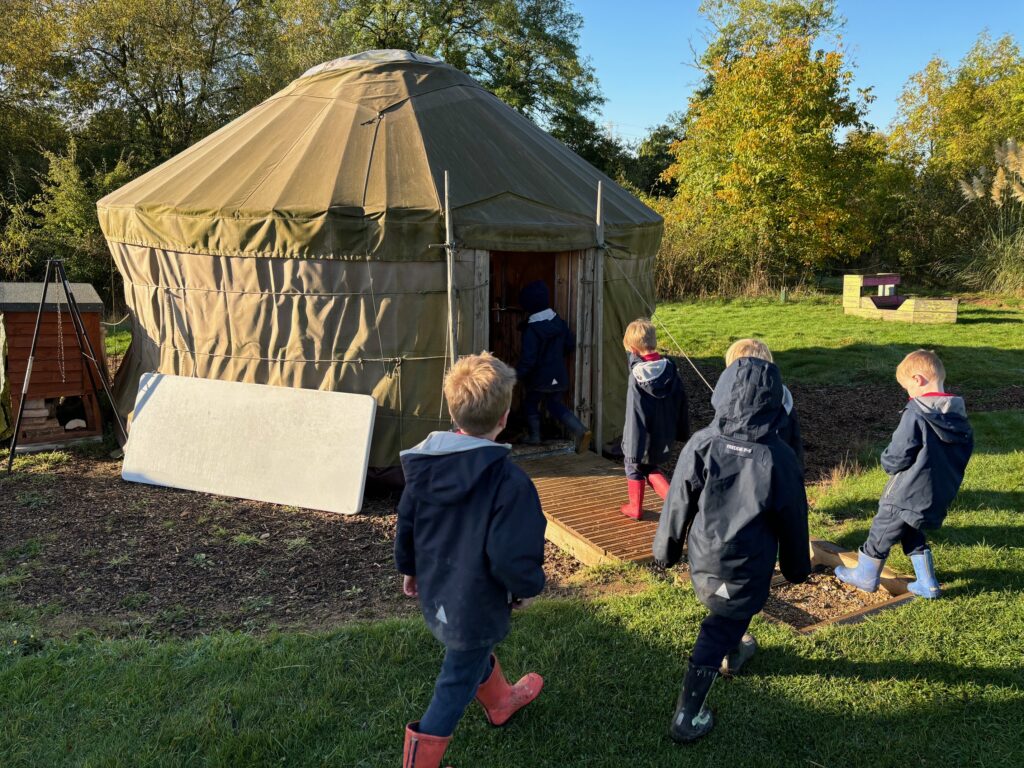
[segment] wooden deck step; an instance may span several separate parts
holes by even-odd
[[[610,562],[646,562],[652,559],[651,549],[660,516],[661,500],[649,488],[646,493],[643,520],[634,521],[623,516],[619,509],[627,500],[627,485],[622,466],[588,452],[582,455],[566,454],[532,457],[517,457],[518,463],[530,476],[536,485],[547,522],[546,538],[587,565]]]

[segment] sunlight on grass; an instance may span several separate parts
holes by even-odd
[[[788,381],[839,385],[863,383],[884,383],[893,381],[895,367],[906,353],[920,347],[935,349],[942,357],[949,372],[949,383],[969,387],[1009,386],[1024,381],[1024,310],[1007,306],[997,308],[961,303],[959,323],[952,325],[928,325],[878,321],[844,315],[838,298],[820,298],[782,304],[773,300],[709,301],[661,304],[656,315],[690,357],[710,359],[720,368],[722,355],[733,340],[749,336],[765,339]],[[659,345],[669,353],[674,351],[668,334],[660,332]]]

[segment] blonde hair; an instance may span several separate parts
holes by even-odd
[[[922,375],[931,382],[944,382],[946,374],[942,361],[934,351],[922,349],[918,349],[905,356],[896,369],[896,379],[902,385],[909,381],[913,375]]]
[[[773,356],[768,346],[762,340],[751,338],[737,340],[729,347],[725,355],[726,366],[728,367],[736,360],[743,357],[751,357],[773,362]]]
[[[639,318],[628,324],[623,337],[623,348],[628,351],[635,349],[644,352],[653,352],[657,346],[657,330],[649,318]]]
[[[478,355],[464,356],[455,363],[445,377],[443,389],[453,421],[462,431],[472,435],[484,435],[493,430],[510,407],[516,376],[515,370],[486,351]]]

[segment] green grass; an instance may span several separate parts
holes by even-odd
[[[719,368],[729,343],[743,337],[759,337],[768,343],[787,381],[834,385],[893,382],[896,365],[907,352],[923,347],[937,350],[946,365],[950,384],[972,387],[1003,387],[1024,381],[1024,308],[1006,305],[996,308],[961,302],[958,324],[950,325],[909,324],[845,316],[838,298],[822,297],[785,303],[764,299],[752,300],[688,302],[659,305],[656,315],[687,354],[696,359],[711,360]],[[668,352],[675,352],[671,338],[659,327],[659,345]]]
[[[515,617],[513,631],[498,651],[510,676],[535,668],[547,676],[544,694],[505,729],[490,729],[474,704],[460,725],[445,763],[465,768],[518,768],[522,766],[834,766],[876,768],[915,766],[1019,766],[1024,749],[1024,513],[1024,413],[988,413],[974,416],[978,444],[963,490],[944,527],[930,536],[946,594],[938,601],[917,600],[857,625],[828,628],[807,638],[757,617],[754,621],[761,648],[747,676],[717,683],[710,696],[719,724],[705,741],[687,748],[673,746],[664,735],[686,659],[704,611],[687,585],[670,585],[634,568],[624,574],[647,585],[640,593],[592,600],[542,601]],[[105,640],[85,634],[71,641],[40,637],[24,613],[0,624],[0,766],[395,766],[399,761],[403,724],[423,713],[442,654],[419,619],[349,625],[332,633],[217,634],[190,641]],[[869,466],[836,483],[813,490],[813,532],[855,546],[862,542],[884,479],[878,467]],[[594,577],[606,582],[616,574],[603,568]],[[900,570],[908,566],[899,554],[891,562]]]
[[[105,351],[107,356],[114,356],[118,357],[124,355],[131,341],[131,330],[130,321],[126,320],[118,325],[106,328],[105,343]]]

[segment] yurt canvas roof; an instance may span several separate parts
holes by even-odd
[[[177,156],[102,199],[98,205],[102,228],[109,241],[174,251],[227,256],[414,261],[442,259],[443,250],[428,247],[443,240],[443,173],[450,170],[452,211],[458,240],[463,247],[492,250],[559,251],[596,246],[594,216],[597,181],[604,180],[605,242],[629,254],[654,254],[662,229],[661,217],[466,75],[435,59],[402,51],[372,51],[319,65],[272,97]]]

